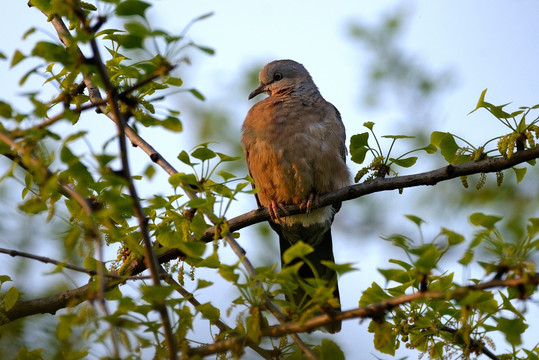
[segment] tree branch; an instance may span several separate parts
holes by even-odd
[[[354,185],[320,196],[319,201],[313,208],[328,205],[332,203],[346,201],[377,192],[426,185],[432,185],[461,176],[479,173],[495,172],[513,167],[524,162],[539,158],[539,148],[517,152],[510,158],[493,158],[457,165],[450,165],[434,170],[418,174],[408,175],[391,178],[380,178],[369,182]],[[60,300],[65,296],[73,296],[72,307],[85,300],[83,294],[89,290],[86,284],[85,286],[60,294],[44,298],[17,303],[11,310],[5,313],[6,318],[12,321],[22,317],[42,313],[54,313],[58,310],[65,307],[66,303]],[[231,231],[237,231],[241,229],[270,219],[267,209],[260,208],[227,220]],[[137,275],[146,269],[143,260],[136,260],[128,264],[122,271],[122,274]],[[162,264],[184,255],[177,249],[169,249],[158,255],[158,262]],[[213,241],[215,234],[215,228],[209,228],[202,237],[201,241],[208,242]],[[299,206],[291,205],[285,207],[290,214],[297,214],[301,213]],[[52,304],[55,300],[59,301],[56,305]],[[110,281],[107,286],[111,286]]]
[[[358,318],[379,318],[394,308],[411,302],[423,299],[433,300],[451,298],[457,299],[463,297],[471,291],[478,290],[485,290],[500,287],[505,287],[518,288],[528,285],[539,285],[539,273],[533,276],[504,280],[494,280],[476,285],[462,286],[449,291],[433,291],[417,292],[412,294],[399,296],[385,300],[381,302],[358,308],[329,315],[327,314],[318,315],[308,320],[300,322],[288,322],[284,324],[271,326],[262,330],[262,335],[276,338],[293,333],[307,332],[336,321],[340,321]],[[243,340],[245,336],[243,335],[237,337],[217,342],[208,346],[203,346],[191,349],[189,354],[203,356],[226,351]]]

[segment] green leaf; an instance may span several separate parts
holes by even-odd
[[[150,30],[144,25],[138,22],[129,22],[124,24],[125,29],[130,33],[137,36],[145,37],[151,34]]]
[[[517,183],[520,183],[523,179],[527,171],[527,168],[520,168],[512,167],[512,169],[515,173],[517,181]]]
[[[184,163],[190,166],[196,165],[190,161],[190,158],[187,152],[186,151],[182,151],[178,156],[178,159]]]
[[[392,297],[384,291],[377,283],[373,282],[369,288],[363,292],[359,302],[359,307],[363,307],[383,301]]]
[[[320,360],[346,360],[343,352],[336,343],[328,339],[322,339],[320,345],[316,345],[314,349],[319,356]]]
[[[165,82],[167,84],[173,86],[179,87],[183,85],[183,81],[181,78],[175,77],[168,77]]]
[[[481,94],[475,109],[472,110],[468,115],[474,112],[478,109],[482,107],[484,107],[485,102],[484,101],[485,96],[487,91],[487,88],[483,90]]]
[[[373,128],[375,124],[374,122],[367,122],[363,123],[363,126],[367,128],[372,131]]]
[[[32,55],[35,56],[40,57],[49,62],[58,62],[64,65],[72,65],[76,60],[63,45],[59,45],[55,43],[41,41],[37,43],[34,47],[32,51]]]
[[[9,311],[16,303],[18,300],[20,296],[20,294],[17,288],[15,287],[11,287],[7,292],[2,300],[3,307],[5,311]]]
[[[427,152],[429,154],[433,154],[437,152],[437,147],[432,144],[430,144],[422,148],[418,149],[419,150],[423,150]]]
[[[168,181],[173,187],[177,187],[181,185],[190,185],[197,186],[199,185],[198,181],[194,175],[193,174],[177,173],[170,176]]]
[[[406,271],[399,269],[378,269],[379,272],[383,275],[387,282],[392,281],[397,282],[402,284],[406,283],[410,281],[410,276]]]
[[[214,284],[213,282],[204,280],[202,279],[198,279],[196,289],[199,290],[204,288],[209,287]]]
[[[186,255],[193,258],[200,258],[203,254],[206,248],[206,243],[197,241],[181,241],[176,244],[176,247],[182,252]]]
[[[123,48],[128,49],[139,49],[143,48],[144,38],[144,37],[137,35],[132,34],[128,34],[126,35],[115,35],[117,41]],[[130,70],[128,69],[124,69],[124,71]],[[135,71],[135,68],[131,70]]]
[[[192,89],[187,90],[192,94],[198,99],[204,101],[205,99],[205,97],[196,89],[192,88]]]
[[[177,132],[181,132],[183,128],[181,122],[177,117],[169,116],[167,118],[163,120],[160,124],[165,128],[172,131]]]
[[[322,260],[321,263],[325,266],[333,270],[339,274],[340,275],[341,275],[348,272],[356,271],[357,269],[353,267],[353,263],[335,264],[334,262],[330,261]]]
[[[364,160],[369,148],[368,143],[369,134],[367,132],[358,134],[352,136],[350,142],[350,152],[352,161],[359,164],[363,163]]]
[[[311,246],[307,244],[302,241],[299,241],[293,245],[284,252],[283,256],[283,260],[284,264],[288,264],[293,260],[297,258],[301,258],[314,251],[314,250]]]
[[[201,261],[196,265],[199,267],[206,267],[215,269],[219,267],[220,263],[220,261],[217,253],[212,253],[212,254]]]
[[[464,236],[452,231],[442,227],[441,234],[447,237],[447,239],[449,246],[453,246],[461,243],[465,240]]]
[[[19,350],[17,354],[17,360],[40,360],[44,359],[42,355],[44,349],[37,349],[30,351],[24,346],[22,346]]]
[[[413,252],[419,254],[419,257],[414,264],[418,271],[422,274],[427,274],[434,268],[435,268],[440,258],[441,253],[434,244],[428,244],[430,245],[425,245],[418,249]]]
[[[197,212],[193,218],[190,224],[190,230],[193,231],[193,234],[197,240],[201,238],[204,233],[210,226],[205,222],[203,214],[199,212]],[[197,242],[197,244],[199,244],[203,246],[202,252],[197,256],[201,256],[205,248],[205,243],[201,242]]]
[[[505,336],[507,341],[511,344],[515,346],[522,344],[521,336],[528,327],[524,322],[523,318],[518,317],[514,319],[499,318],[498,320],[497,329],[502,332]]]
[[[257,307],[252,307],[250,311],[252,315],[247,317],[245,323],[246,321],[246,331],[248,339],[256,343],[260,343],[261,327],[261,323],[260,312]]]
[[[407,158],[402,158],[398,159],[390,158],[389,160],[393,162],[395,164],[402,167],[407,168],[413,166],[416,162],[418,158],[419,157],[409,157]]]
[[[386,354],[393,356],[395,355],[395,347],[396,335],[393,331],[393,326],[389,323],[385,321],[381,323],[374,321],[370,322],[368,329],[369,332],[374,333],[374,347],[379,351]]]
[[[524,320],[526,320],[525,319],[521,312],[516,309],[513,305],[510,300],[503,292],[499,291],[498,292],[502,299],[503,303],[503,308],[501,309],[507,310],[512,312]]]
[[[150,7],[150,4],[139,0],[127,0],[119,3],[116,8],[116,14],[119,16],[129,16],[138,15],[144,18],[144,14],[147,8]]]
[[[203,161],[211,159],[215,157],[216,157],[216,153],[206,147],[200,147],[196,149],[191,153],[193,157]]]
[[[10,66],[13,67],[26,58],[26,55],[22,54],[23,53],[18,50],[17,49],[13,55],[12,60]]]
[[[218,271],[222,278],[230,282],[235,283],[236,283],[239,277],[239,275],[235,273],[236,268],[237,267],[224,264],[223,264],[219,267]]]
[[[481,226],[487,229],[491,229],[494,228],[495,224],[504,218],[502,217],[490,215],[486,215],[482,213],[476,212],[478,213],[473,213],[469,218],[471,223],[475,226]]]
[[[198,311],[202,314],[202,316],[211,321],[214,322],[218,321],[220,317],[220,310],[212,305],[210,302],[206,302],[208,303],[201,304],[196,307]]]
[[[448,163],[452,163],[459,149],[459,147],[454,138],[452,134],[445,132],[438,132],[436,131],[431,134],[431,143],[440,149],[441,154]]]
[[[473,260],[474,256],[475,255],[473,250],[472,249],[468,249],[458,262],[463,265],[467,265]]]
[[[19,205],[19,209],[29,214],[37,214],[47,210],[47,206],[45,202],[38,198],[34,197],[23,203],[24,204]]]
[[[160,286],[146,285],[142,285],[140,289],[142,293],[145,300],[151,303],[161,302],[168,298],[174,290],[172,286]]]
[[[229,172],[222,170],[218,172],[218,175],[222,177],[224,181],[227,181],[231,179],[236,178],[236,175],[233,174]]]
[[[213,55],[215,54],[215,50],[211,48],[198,45],[195,44],[195,47],[202,51],[211,55]]]
[[[407,218],[416,224],[418,227],[425,223],[425,221],[419,217],[414,215],[405,215],[406,219]]]
[[[232,157],[228,155],[217,152],[216,153],[219,157],[221,162],[227,162],[236,161],[241,159],[241,157]]]
[[[13,111],[11,105],[5,102],[1,101],[0,102],[0,117],[2,117],[6,119],[11,119]]]
[[[413,266],[403,261],[395,259],[391,259],[387,261],[390,263],[393,263],[400,266],[406,270],[407,271],[409,271],[412,267]]]

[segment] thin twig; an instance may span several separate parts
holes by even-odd
[[[97,276],[97,271],[76,265],[57,260],[47,257],[41,256],[26,252],[10,249],[0,248],[0,253],[6,254],[13,257],[22,257],[38,261],[44,263],[49,264],[53,264],[63,268],[86,274],[90,276]],[[124,276],[113,273],[105,273],[103,276],[108,278],[125,281],[130,280],[147,280],[152,278],[149,276]]]
[[[188,291],[170,276],[168,273],[164,280],[166,282],[171,286],[184,298],[192,305],[196,308],[202,304],[195,298],[193,294]],[[250,340],[246,339],[242,339],[242,343],[245,343],[251,348],[265,359],[271,359],[275,358],[278,354],[274,351],[269,351],[260,347],[256,344]],[[238,336],[240,335],[220,319],[215,320],[211,323],[218,327],[221,332],[226,332],[233,336]],[[161,267],[161,273],[166,271]]]

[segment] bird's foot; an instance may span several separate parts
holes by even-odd
[[[305,210],[307,215],[311,214],[312,206],[318,202],[318,194],[312,193],[310,193],[307,199],[304,200],[299,204],[300,210]]]
[[[267,206],[270,217],[273,222],[277,223],[281,223],[282,221],[281,216],[279,213],[280,210],[282,212],[284,216],[288,216],[289,214],[282,203],[279,203],[275,201],[271,201]]]

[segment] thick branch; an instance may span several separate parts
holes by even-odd
[[[432,185],[461,176],[479,173],[497,172],[534,159],[539,158],[539,148],[516,152],[510,159],[495,158],[458,165],[450,165],[434,170],[418,174],[402,176],[391,178],[381,178],[365,183],[353,185],[321,196],[316,206],[324,206],[336,202],[346,201],[376,192],[394,190],[402,188],[426,185]],[[53,303],[57,298],[61,298],[62,294],[54,296],[17,303],[12,309],[5,314],[10,321],[26,316],[42,313],[54,313],[67,305],[63,302]],[[254,224],[270,219],[266,208],[260,208],[228,220],[230,231],[236,231]],[[146,269],[143,260],[136,260],[131,263],[124,270],[123,274],[135,275],[140,273]],[[170,249],[160,254],[158,258],[159,263],[165,263],[183,255],[178,249]],[[74,297],[73,306],[85,300],[83,293],[88,291],[87,285],[69,292]],[[202,241],[211,242],[215,235],[215,229],[211,228],[203,235]],[[297,214],[301,212],[298,206],[286,206],[290,214]]]

